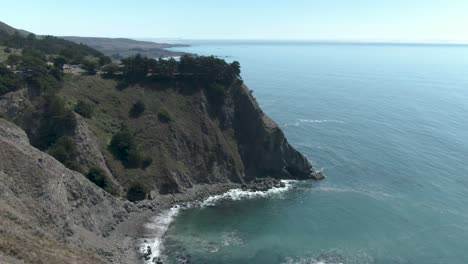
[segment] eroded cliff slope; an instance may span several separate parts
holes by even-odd
[[[104,239],[115,226],[126,217],[127,213],[123,208],[123,202],[97,187],[81,174],[68,169],[55,159],[31,146],[25,132],[15,125],[0,118],[0,255],[0,263],[101,263],[106,261],[96,256],[97,251],[113,250],[111,245]]]

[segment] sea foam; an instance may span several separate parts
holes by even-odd
[[[298,120],[292,123],[286,123],[285,126],[300,126],[300,124],[305,123],[333,123],[344,124],[345,122],[340,120],[326,119],[296,119]]]
[[[248,191],[240,189],[233,189],[219,195],[211,196],[202,202],[189,204],[183,207],[177,205],[170,209],[164,211],[154,217],[151,218],[151,221],[145,224],[146,237],[141,244],[140,249],[141,254],[145,255],[148,251],[148,246],[151,250],[151,254],[146,262],[146,263],[150,264],[154,258],[162,257],[162,253],[164,249],[163,243],[164,237],[170,225],[181,210],[193,207],[201,207],[214,206],[219,202],[228,200],[235,201],[246,199],[260,198],[273,196],[276,194],[282,193],[290,189],[295,180],[281,180],[286,185],[283,187],[275,187],[265,191]],[[233,238],[231,233],[231,235],[226,237],[226,243],[240,243],[237,239]]]
[[[239,189],[233,189],[223,194],[219,195],[211,196],[201,203],[202,208],[203,207],[216,205],[218,202],[227,200],[236,201],[246,199],[251,199],[255,198],[268,197],[280,193],[284,192],[291,188],[292,183],[296,181],[293,180],[282,180],[286,187],[275,187],[270,189],[266,191],[250,191]]]
[[[167,231],[170,225],[179,212],[182,207],[176,206],[172,208],[164,211],[151,219],[151,221],[144,226],[146,233],[149,238],[144,239],[144,241],[141,245],[140,252],[143,254],[147,253],[148,246],[151,250],[151,254],[149,256],[149,260],[145,263],[152,263],[153,258],[160,257],[163,250],[163,237]]]

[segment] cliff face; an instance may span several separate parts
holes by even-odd
[[[104,239],[117,224],[125,218],[127,213],[123,208],[123,203],[94,185],[81,174],[70,170],[48,155],[32,147],[24,131],[13,124],[0,118],[0,258],[0,262],[13,263],[20,263],[19,259],[27,263],[99,263],[104,261],[95,256],[95,251],[90,251],[86,248],[100,248],[105,251],[106,247],[113,248]],[[19,258],[7,260],[1,252]]]
[[[263,113],[247,87],[238,79],[227,89],[223,105],[215,105],[201,89],[188,93],[181,92],[181,84],[173,84],[163,87],[147,87],[133,86],[120,91],[115,88],[115,83],[95,77],[72,76],[67,81],[61,94],[71,102],[91,99],[96,104],[95,117],[86,120],[90,128],[96,135],[97,144],[105,160],[100,166],[107,167],[118,183],[127,188],[135,182],[142,183],[147,192],[153,191],[162,194],[186,191],[196,185],[226,183],[245,183],[257,178],[271,177],[279,179],[318,179],[322,176],[315,172],[308,160],[291,146],[276,123]],[[108,145],[113,134],[119,131],[121,126],[130,128],[142,153],[151,157],[153,161],[150,166],[144,169],[127,169],[109,152]],[[129,117],[129,112],[133,104],[141,100],[146,106],[145,112],[139,117]],[[162,110],[170,113],[172,121],[166,122],[160,120],[159,115]],[[79,158],[86,161],[91,156],[85,153]],[[94,150],[95,156],[102,155]],[[92,161],[101,160],[92,157]]]
[[[62,75],[60,69],[47,65],[45,57],[53,58],[60,53],[70,62],[91,57],[105,64],[106,59],[101,53],[86,46],[52,38],[42,39],[31,38],[15,48],[30,48],[38,52],[24,52],[14,72],[2,66],[0,105],[0,263],[136,263],[142,259],[134,250],[144,216],[153,215],[155,210],[195,199],[202,200],[208,196],[239,187],[264,190],[280,184],[276,179],[320,179],[322,174],[314,172],[310,163],[289,144],[279,126],[263,113],[248,89],[239,78],[240,66],[238,62],[228,63],[213,57],[181,58],[180,62],[156,60],[148,61],[140,56],[126,59],[116,72],[99,75],[82,75],[75,71]],[[6,42],[14,29],[0,23],[0,36]],[[131,109],[139,105],[138,115]],[[257,178],[268,178],[265,182]]]
[[[92,101],[95,106],[95,115],[88,120],[77,115],[77,125],[73,137],[77,144],[78,160],[85,173],[92,166],[101,168],[107,175],[116,192],[125,196],[130,186],[137,182],[143,186],[147,195],[152,191],[162,194],[181,192],[200,184],[237,183],[245,183],[257,178],[270,177],[280,179],[321,179],[322,175],[314,171],[308,160],[290,145],[278,125],[266,115],[262,111],[246,86],[239,80],[234,82],[227,90],[223,106],[213,105],[202,90],[186,93],[180,92],[177,84],[167,87],[152,88],[136,86],[120,91],[115,88],[116,82],[95,76],[68,76],[61,94],[72,105],[79,100]],[[110,152],[108,147],[112,137],[122,127],[130,128],[142,153],[153,160],[149,167],[128,169]],[[30,104],[24,91],[20,90],[6,95],[0,98],[0,110],[25,129],[29,129],[22,114]],[[130,117],[129,112],[135,101],[142,101],[146,106],[145,112],[139,117]],[[173,120],[169,122],[162,121],[159,117],[161,111],[169,112]]]
[[[251,94],[249,89],[244,85],[232,87],[231,94],[233,102],[234,114],[232,125],[235,131],[236,139],[244,166],[245,175],[249,179],[257,177],[270,177],[284,179],[319,179],[321,176],[314,171],[309,161],[289,144],[282,131],[274,121],[264,114]]]
[[[0,117],[0,262],[15,263],[80,263],[133,263],[140,258],[133,250],[138,235],[118,235],[138,228],[138,224],[120,223],[128,218],[156,208],[166,207],[175,202],[197,199],[251,182],[258,178],[272,177],[278,179],[321,179],[321,174],[314,171],[310,163],[288,143],[283,133],[276,123],[263,113],[247,87],[239,79],[226,90],[223,106],[213,104],[201,89],[188,93],[181,92],[178,84],[168,87],[144,87],[136,86],[121,90],[116,89],[114,81],[102,79],[98,76],[67,76],[61,95],[71,106],[78,100],[92,101],[95,105],[94,117],[86,119],[77,114],[77,126],[72,136],[77,145],[78,161],[84,172],[93,167],[100,167],[117,190],[114,196],[102,190],[80,173],[70,170],[49,155],[31,146],[25,131]],[[130,128],[141,152],[153,158],[153,162],[146,168],[126,168],[109,150],[110,138],[124,126]],[[24,89],[0,97],[0,110],[3,115],[28,130],[28,109],[33,105]],[[136,182],[143,185],[147,201],[135,205],[125,200],[128,190]],[[140,117],[129,117],[129,110],[136,101],[143,101],[147,107]],[[160,114],[163,110],[171,114],[171,121],[161,120]],[[121,248],[115,241],[127,241]]]

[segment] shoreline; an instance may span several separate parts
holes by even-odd
[[[96,252],[102,257],[107,259],[111,262],[118,263],[145,263],[144,255],[141,251],[141,245],[145,238],[146,233],[145,226],[156,216],[176,205],[180,205],[184,206],[199,203],[211,196],[223,194],[233,189],[241,188],[242,184],[232,183],[222,183],[220,184],[210,184],[196,185],[180,193],[163,195],[156,195],[150,200],[144,200],[137,203],[125,202],[125,208],[129,214],[126,220],[118,224],[107,238],[115,244],[115,249],[110,252]]]
[[[186,209],[197,206],[214,206],[217,201],[224,200],[236,200],[260,197],[265,197],[274,193],[286,191],[290,189],[292,180],[279,180],[268,178],[255,180],[248,184],[229,183],[197,185],[180,193],[164,195],[157,195],[151,200],[145,200],[134,204],[130,202],[125,204],[126,211],[129,211],[129,217],[123,222],[119,224],[111,234],[110,238],[117,243],[116,247],[119,254],[118,263],[140,263],[144,264],[153,263],[164,263],[159,254],[163,249],[162,244],[165,234],[180,210]]]

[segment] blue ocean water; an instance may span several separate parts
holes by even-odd
[[[282,127],[291,144],[311,160],[316,169],[322,169],[327,179],[321,182],[306,182],[292,183],[292,187],[285,191],[250,199],[220,201],[214,205],[180,211],[167,232],[163,252],[173,263],[178,255],[190,255],[191,263],[324,263],[363,264],[367,263],[468,264],[468,47],[435,45],[363,45],[292,43],[248,43],[210,42],[177,49],[204,55],[216,55],[227,59],[241,61],[243,80],[253,92],[264,111]]]

